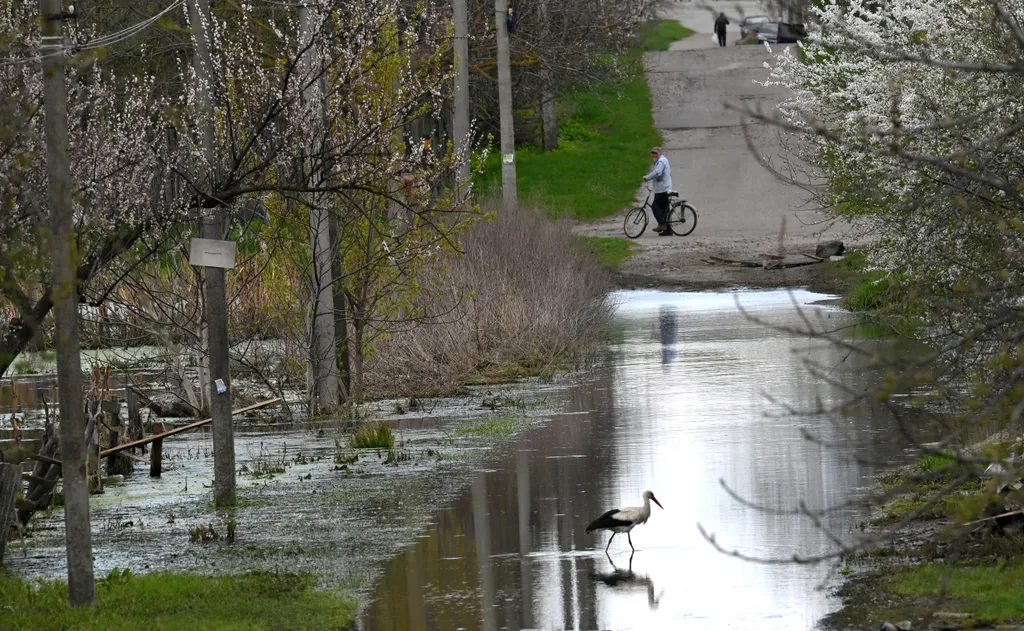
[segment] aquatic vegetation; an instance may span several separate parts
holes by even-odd
[[[224,535],[222,536],[212,523],[204,524],[197,524],[189,529],[190,542],[195,543],[209,543],[222,540],[232,544],[235,540],[237,524],[235,518],[231,518],[223,523]]]
[[[519,422],[516,418],[508,417],[499,417],[477,421],[469,425],[457,429],[456,433],[462,435],[468,435],[485,436],[495,438],[506,438],[515,433],[519,426]]]
[[[373,424],[371,425],[365,425],[356,430],[350,439],[350,446],[359,449],[369,448],[388,449],[392,449],[395,444],[395,438],[389,427],[384,424]]]

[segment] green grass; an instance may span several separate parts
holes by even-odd
[[[29,583],[13,578],[0,578],[1,626],[12,629],[98,631],[221,630],[242,631],[298,629],[309,630],[348,629],[356,612],[353,601],[334,593],[315,590],[312,577],[301,575],[258,573],[221,577],[203,577],[186,574],[161,573],[139,576],[116,571],[97,581],[95,609],[72,609],[67,604],[67,586],[60,582]]]
[[[602,85],[593,90],[565,95],[559,102],[559,148],[547,152],[532,146],[518,146],[516,156],[517,178],[520,198],[538,205],[552,216],[594,219],[608,216],[634,204],[636,191],[642,183],[641,178],[650,168],[650,148],[664,142],[653,123],[651,93],[642,71],[642,54],[644,50],[663,50],[672,42],[693,32],[673,21],[661,21],[657,26],[642,30],[640,44],[621,61],[629,67],[628,78],[615,85]],[[493,151],[489,156],[479,183],[483,191],[500,189],[501,167],[499,152]]]
[[[470,435],[483,436],[500,439],[509,437],[515,432],[518,426],[518,421],[514,418],[504,417],[478,421],[463,427],[457,428],[456,433],[462,435]]]
[[[974,559],[953,567],[944,600],[940,603],[937,598],[948,567],[944,562],[905,566],[886,566],[859,576],[844,584],[838,592],[844,603],[843,608],[827,617],[822,626],[828,629],[875,629],[884,621],[910,620],[914,629],[935,628],[935,621],[957,622],[959,628],[989,628],[993,625],[1024,623],[1024,564],[1014,552],[1011,559],[993,561]],[[967,615],[954,620],[935,618],[932,614],[942,611]]]
[[[350,438],[350,446],[354,448],[369,448],[392,449],[395,443],[395,438],[389,427],[384,424],[375,424],[361,426]]]
[[[1012,563],[983,567],[953,567],[946,594],[948,601],[941,609],[971,614],[975,622],[1002,623],[1024,621],[1024,563]],[[943,579],[948,569],[945,564],[929,564],[897,570],[891,580],[891,593],[904,598],[917,599],[937,596]]]
[[[618,269],[624,261],[631,257],[633,253],[632,249],[633,243],[622,238],[604,237],[577,237],[578,243],[602,265],[612,270]]]
[[[674,20],[662,20],[643,26],[640,30],[641,49],[648,52],[658,52],[667,51],[672,43],[692,36],[696,32]]]

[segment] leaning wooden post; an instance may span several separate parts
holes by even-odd
[[[0,563],[3,559],[6,541],[12,524],[15,518],[15,498],[22,479],[21,466],[13,464],[0,464]]]
[[[163,439],[158,439],[153,441],[150,456],[150,477],[161,477],[162,471],[162,447]]]

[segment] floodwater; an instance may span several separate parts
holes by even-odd
[[[617,334],[591,382],[569,389],[563,412],[530,433],[496,466],[475,471],[471,486],[435,514],[430,527],[388,563],[359,624],[365,631],[474,629],[714,629],[807,630],[838,605],[825,587],[836,574],[832,565],[758,564],[716,552],[698,529],[698,523],[725,548],[756,557],[774,559],[816,555],[833,550],[829,534],[850,535],[863,516],[851,509],[832,512],[817,526],[806,516],[759,511],[728,496],[722,481],[752,504],[792,510],[802,502],[811,509],[842,504],[868,485],[877,470],[865,460],[899,462],[908,456],[891,439],[891,419],[880,410],[858,407],[848,415],[794,416],[780,405],[806,409],[842,401],[842,392],[809,374],[804,361],[813,360],[829,369],[831,378],[856,391],[870,386],[872,375],[845,352],[808,337],[750,320],[750,314],[775,325],[800,328],[804,322],[795,302],[818,328],[841,328],[851,316],[833,308],[809,305],[825,297],[805,292],[672,293],[641,291],[618,293]],[[652,507],[650,522],[633,530],[634,555],[624,535],[616,536],[607,557],[603,551],[608,535],[583,533],[588,522],[610,508],[640,504],[643,490],[651,489],[665,508]],[[804,439],[802,427],[829,447]]]
[[[473,389],[463,397],[426,401],[415,411],[398,412],[396,402],[381,402],[359,414],[387,422],[400,440],[393,453],[366,449],[355,455],[330,427],[267,433],[238,431],[236,441],[240,504],[222,512],[210,505],[213,467],[209,434],[191,434],[166,442],[164,476],[152,480],[143,457],[124,486],[112,486],[91,500],[94,561],[98,576],[120,567],[136,573],[169,570],[220,573],[259,569],[315,573],[323,587],[351,591],[364,602],[359,627],[366,631],[541,629],[736,629],[797,631],[810,628],[837,605],[824,587],[836,574],[828,565],[756,564],[721,554],[700,534],[698,523],[725,548],[773,560],[830,551],[830,535],[850,535],[864,516],[852,510],[831,511],[817,526],[804,516],[756,510],[729,496],[720,480],[749,502],[780,509],[833,507],[863,492],[882,463],[897,464],[913,456],[893,441],[890,416],[876,408],[852,407],[850,413],[795,417],[785,411],[841,402],[839,386],[861,392],[876,378],[850,354],[788,328],[840,329],[852,323],[849,313],[811,303],[827,297],[803,292],[674,293],[639,291],[617,293],[616,331],[591,371],[551,382]],[[26,578],[63,578],[66,574],[62,510],[34,517],[29,538],[9,544],[5,566]],[[652,507],[651,521],[633,531],[634,555],[624,535],[617,536],[605,556],[606,535],[583,533],[588,522],[612,507],[638,504],[645,489],[652,490],[665,508]],[[500,440],[475,431],[476,425],[502,428],[511,417],[522,430]],[[214,528],[222,537],[235,524],[236,541],[194,541],[196,529]],[[820,363],[833,383],[812,377],[805,363]],[[804,439],[802,427],[829,447]],[[495,400],[521,402],[509,409]]]

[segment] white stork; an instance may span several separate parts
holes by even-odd
[[[644,503],[641,507],[627,507],[611,510],[603,514],[588,525],[585,532],[588,534],[593,531],[600,530],[611,530],[612,534],[605,549],[606,554],[615,535],[625,532],[631,547],[635,552],[629,532],[637,525],[646,523],[650,517],[651,511],[650,503],[652,499],[662,510],[664,508],[649,489],[643,492]]]

